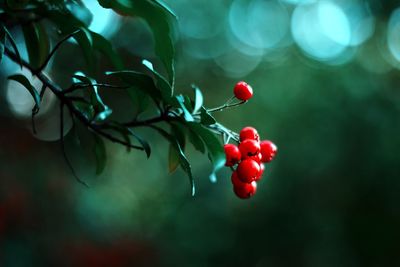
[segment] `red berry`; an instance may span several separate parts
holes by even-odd
[[[277,152],[277,146],[272,142],[268,140],[265,140],[260,143],[262,158],[262,162],[269,162],[273,160]]]
[[[251,197],[256,193],[257,187],[257,183],[253,181],[254,182],[242,184],[244,185],[242,186],[234,186],[233,188],[235,195],[242,199],[246,199]]]
[[[260,166],[260,172],[258,177],[256,177],[255,181],[258,181],[262,179],[263,174],[265,170],[265,165],[261,163]]]
[[[245,140],[239,144],[239,149],[243,159],[245,159],[249,157],[256,156],[257,159],[260,151],[260,143],[254,140],[248,139],[247,139]]]
[[[242,182],[246,183],[250,183],[256,179],[259,175],[260,171],[260,165],[255,161],[251,159],[246,159],[242,161],[238,164],[237,171],[238,177]]]
[[[252,159],[258,163],[260,164],[262,159],[262,154],[260,153],[256,153],[258,154],[250,156],[242,157],[242,159]]]
[[[245,141],[243,140],[249,139],[259,141],[260,139],[259,135],[256,129],[252,127],[244,127],[240,132],[240,141]]]
[[[232,144],[226,144],[225,146],[224,144],[224,149],[226,157],[226,161],[225,166],[232,166],[238,163],[241,159],[241,154],[238,147],[236,145]]]
[[[246,101],[250,99],[253,95],[253,91],[252,87],[245,82],[243,81],[241,81],[237,83],[234,88],[234,96],[240,100]]]
[[[231,179],[231,183],[232,181],[233,186],[238,187],[243,186],[247,183],[242,182],[238,177],[237,171],[233,171],[235,172],[232,172]]]

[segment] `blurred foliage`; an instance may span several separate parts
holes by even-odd
[[[328,62],[316,59],[301,48],[287,32],[280,47],[260,51],[253,47],[233,52],[233,57],[227,56],[233,44],[245,46],[240,40],[230,38],[227,16],[234,1],[211,2],[181,1],[167,1],[178,15],[176,82],[176,92],[192,94],[190,86],[194,81],[203,90],[205,106],[214,106],[226,100],[238,78],[246,80],[254,87],[255,96],[250,106],[215,115],[217,119],[234,130],[250,124],[257,127],[261,135],[276,141],[280,151],[276,160],[266,171],[266,177],[259,183],[260,193],[249,201],[238,200],[232,195],[228,171],[221,171],[217,183],[213,184],[207,178],[211,168],[202,155],[189,146],[186,150],[198,180],[196,197],[192,199],[187,196],[187,184],[182,182],[182,171],[166,176],[168,145],[146,128],[137,132],[152,141],[152,160],[146,160],[146,154],[134,151],[128,154],[122,147],[107,143],[109,158],[103,174],[96,179],[93,168],[87,168],[91,153],[80,149],[71,133],[66,136],[66,148],[77,171],[94,186],[88,190],[71,179],[57,143],[37,141],[25,128],[30,129],[30,119],[17,117],[8,108],[7,93],[2,91],[0,194],[0,259],[2,266],[313,266],[400,266],[397,241],[400,237],[399,223],[400,175],[398,149],[400,145],[398,119],[400,115],[399,73],[396,58],[388,47],[387,26],[399,4],[395,1],[352,1],[369,8],[374,19],[374,30],[372,35],[357,46],[345,45],[342,52]],[[107,26],[102,34],[111,36],[126,65],[144,70],[142,55],[156,64],[161,64],[147,47],[154,41],[147,26],[135,18],[120,17],[112,13],[112,24],[120,24],[113,33],[107,33]],[[48,72],[60,84],[69,85],[69,73],[85,64],[84,60],[76,56],[80,51],[75,43],[69,41],[53,61]],[[131,112],[129,99],[121,98],[122,93],[104,90],[103,95],[109,105],[118,107],[112,115],[127,119],[126,112]],[[293,4],[300,1],[269,1],[283,7],[290,16],[301,5]],[[185,35],[210,24],[217,33],[210,37],[203,32],[195,38]],[[49,115],[39,113],[37,127],[51,120]],[[12,74],[2,68],[2,88],[6,88],[5,76]],[[201,18],[201,25],[188,18],[185,14]],[[351,1],[328,1],[339,7]],[[110,66],[103,58],[99,58],[99,66]],[[20,48],[23,38],[15,36],[17,44]],[[2,64],[16,68],[3,58]],[[187,25],[197,26],[187,32]],[[349,20],[357,13],[348,13]],[[44,138],[38,128],[38,138]]]

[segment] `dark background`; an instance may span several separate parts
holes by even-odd
[[[350,266],[400,266],[400,157],[400,94],[398,89],[400,53],[400,16],[397,1],[241,1],[168,0],[169,4],[180,18],[176,33],[177,59],[177,91],[190,92],[190,84],[195,83],[202,89],[207,107],[218,106],[231,96],[234,84],[241,79],[247,81],[254,88],[254,98],[246,105],[217,114],[218,121],[236,132],[248,125],[256,127],[263,139],[272,139],[280,149],[275,161],[267,166],[265,176],[258,186],[258,192],[252,199],[243,201],[233,196],[229,170],[221,170],[217,183],[211,183],[208,178],[211,167],[206,157],[188,146],[187,152],[197,181],[197,196],[190,197],[187,179],[181,170],[168,176],[167,143],[151,132],[141,131],[151,142],[153,153],[149,160],[140,152],[127,153],[123,147],[107,142],[108,160],[105,172],[97,178],[89,148],[80,149],[73,140],[73,130],[66,137],[68,154],[79,175],[92,186],[88,189],[75,181],[63,158],[58,138],[57,105],[49,94],[46,107],[38,118],[38,136],[31,135],[29,95],[15,85],[6,83],[5,76],[20,70],[6,59],[1,62],[2,80],[0,156],[0,266],[299,266],[313,267]],[[106,35],[125,57],[127,65],[137,69],[142,58],[153,59],[151,34],[141,20],[124,18],[109,12],[102,13],[93,1],[83,1],[89,5],[94,15],[92,29]],[[61,84],[68,84],[71,73],[84,65],[79,48],[72,42],[65,45],[47,72]],[[122,93],[105,93],[119,115],[128,112],[128,102]],[[23,51],[23,37],[17,38]]]

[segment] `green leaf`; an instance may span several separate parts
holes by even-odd
[[[194,103],[195,103],[192,114],[198,113],[197,112],[202,108],[203,104],[203,96],[201,91],[196,85],[192,85],[192,89],[194,90],[195,95],[195,99]]]
[[[160,92],[154,83],[153,79],[145,74],[139,72],[131,71],[118,71],[114,72],[106,72],[106,75],[110,77],[114,77],[118,78],[128,86],[132,87],[135,89],[140,90],[144,93],[150,95],[153,99],[157,101],[161,99],[161,95]]]
[[[189,122],[195,121],[192,115],[187,108],[185,104],[185,97],[182,95],[178,95],[180,96],[176,96],[172,99],[174,99],[174,103],[176,107],[180,107],[182,109],[184,116],[185,120]]]
[[[43,64],[49,53],[50,49],[50,45],[48,36],[44,26],[40,23],[29,23],[31,24],[22,25],[22,28],[25,40],[25,43],[27,50],[30,64],[34,67],[39,68]]]
[[[203,126],[197,123],[187,123],[188,127],[200,136],[204,143],[207,148],[209,157],[213,165],[213,171],[210,176],[210,180],[215,183],[216,177],[215,173],[224,166],[225,162],[225,156],[222,144],[219,141],[215,135],[209,130]]]
[[[169,147],[168,160],[169,164],[168,165],[169,169],[169,173],[173,173],[178,167],[180,163],[179,153],[178,153],[174,147],[170,144]]]
[[[172,29],[175,18],[171,16],[169,12],[165,8],[158,5],[153,2],[146,1],[142,1],[139,10],[139,15],[143,17],[149,25],[152,30],[154,36],[155,44],[155,53],[160,59],[163,63],[165,67],[169,77],[170,83],[173,87],[175,79],[174,58],[175,53],[173,40],[172,35]]]
[[[93,40],[90,31],[89,31],[83,27],[78,28],[82,30],[81,31],[73,36],[73,37],[77,42],[81,49],[86,62],[87,66],[89,70],[89,73],[94,73],[96,68],[96,57],[94,56],[93,49]]]
[[[186,142],[185,128],[184,128],[179,124],[173,122],[170,124],[171,128],[171,133],[177,140],[180,146],[183,151],[185,150]]]
[[[156,71],[154,70],[153,65],[150,61],[146,60],[143,60],[142,63],[144,65],[153,73],[156,79],[156,82],[157,86],[160,90],[163,98],[166,103],[170,103],[170,99],[173,95],[173,89],[171,86],[163,76]]]
[[[149,95],[144,93],[143,91],[137,90],[133,87],[131,87],[127,89],[127,92],[133,104],[136,108],[136,115],[138,116],[148,108],[150,103],[150,99]]]
[[[27,89],[32,96],[34,100],[37,107],[39,108],[40,106],[40,95],[37,91],[31,84],[30,82],[24,75],[20,74],[16,74],[8,77],[9,80],[13,80],[20,83],[21,84]]]
[[[5,33],[3,29],[0,29],[0,63],[1,61],[2,60],[5,49],[5,41],[6,41],[5,37]]]
[[[132,130],[133,129],[127,128],[132,136],[137,139],[137,141],[141,144],[144,149],[145,152],[147,156],[147,158],[149,158],[151,154],[151,148],[148,142],[141,137]]]
[[[170,10],[158,2],[147,0],[138,1],[132,0],[118,0],[114,1],[106,0],[97,0],[104,8],[111,8],[119,13],[124,13],[131,16],[138,16],[143,18],[147,22],[151,29],[155,40],[155,52],[162,62],[166,70],[169,77],[169,81],[170,85],[174,85],[175,72],[174,67],[174,47],[172,35],[172,28],[175,21],[176,17],[171,14]]]
[[[183,96],[184,100],[184,104],[186,108],[190,113],[191,115],[193,112],[193,105],[192,100],[188,97],[190,96],[184,95]]]
[[[140,143],[144,150],[146,154],[147,158],[149,158],[151,154],[151,149],[149,143],[137,134],[131,129],[117,122],[113,121],[109,123],[109,125],[112,130],[116,131],[122,134],[125,139],[127,143],[131,144],[130,138],[128,137],[132,136]]]
[[[81,34],[84,36],[88,43],[91,48],[93,45],[93,40],[92,35],[90,31],[84,27],[79,27],[80,32],[76,34],[82,33]]]
[[[94,119],[95,122],[100,122],[104,121],[108,118],[109,118],[112,113],[112,110],[106,106],[105,107],[104,105],[105,109],[97,114],[96,115]]]
[[[81,20],[69,12],[53,11],[49,11],[48,14],[49,18],[60,28],[61,32],[66,33],[70,33],[79,29],[82,31],[73,37],[78,43],[82,50],[90,71],[93,74],[95,70],[97,60],[96,53],[94,53],[93,48],[108,58],[116,70],[122,70],[124,66],[121,58],[115,50],[110,42],[100,34],[93,32],[87,29],[87,25]]]
[[[73,82],[76,83],[81,83],[90,85],[96,83],[96,80],[86,75],[82,72],[78,71],[77,73],[76,71],[72,77]]]
[[[204,107],[201,107],[200,110],[201,114],[200,112],[201,122],[202,124],[208,126],[206,125],[211,125],[216,123],[216,121],[214,117],[208,112],[207,111]]]
[[[201,153],[205,153],[205,147],[204,143],[197,133],[192,131],[193,130],[189,129],[188,134],[189,141],[191,142],[195,149],[201,152]]]
[[[111,129],[121,134],[121,135],[124,139],[127,144],[129,144],[129,146],[127,146],[127,151],[129,152],[131,149],[130,145],[131,145],[130,133],[128,129],[124,126],[117,122],[110,122],[109,125],[110,128],[111,126]]]
[[[177,15],[175,14],[171,8],[167,6],[164,2],[156,0],[153,0],[153,2],[161,7],[170,14],[176,19],[178,19]]]
[[[96,160],[96,174],[99,175],[103,172],[106,164],[106,150],[104,142],[102,138],[96,134],[93,134],[94,142],[93,152],[94,152]]]
[[[21,59],[19,51],[15,41],[11,34],[4,25],[3,28],[3,29],[5,33],[8,38],[8,40],[9,40],[18,59],[19,64],[20,64],[22,70],[22,59]]]
[[[93,120],[95,115],[95,111],[93,107],[90,103],[80,102],[80,101],[78,102],[74,102],[74,107],[82,114],[83,114],[88,121],[92,121]]]
[[[67,35],[79,29],[82,30],[73,36],[76,41],[80,47],[82,51],[84,57],[88,68],[88,72],[92,75],[94,74],[97,66],[97,60],[96,53],[93,52],[93,39],[91,33],[87,28],[86,24],[78,18],[73,15],[70,11],[66,10],[66,11],[57,10],[53,10],[47,11],[47,15],[50,20],[57,26],[61,34]]]
[[[159,132],[164,138],[168,140],[174,149],[175,149],[179,156],[179,161],[180,165],[185,172],[187,173],[191,186],[191,193],[193,197],[195,194],[195,185],[194,180],[191,169],[191,166],[184,153],[178,142],[175,137],[171,135],[164,130],[160,128],[155,126],[151,126],[151,127]]]
[[[91,33],[93,40],[93,47],[98,50],[105,56],[108,58],[113,65],[116,70],[122,70],[124,67],[122,60],[119,55],[114,49],[111,43],[101,35],[94,32],[91,32]]]
[[[93,106],[95,113],[94,121],[96,122],[100,122],[104,121],[112,114],[112,110],[106,105],[104,103],[98,91],[98,87],[92,84],[96,84],[96,80],[93,79],[85,75],[85,74],[81,72],[77,72],[73,75],[73,79],[74,83],[78,83],[80,82],[84,84],[93,85],[88,87],[92,89],[91,96],[91,103]]]

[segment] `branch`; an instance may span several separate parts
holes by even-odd
[[[112,142],[121,144],[127,147],[136,149],[140,150],[144,150],[144,148],[140,146],[133,145],[125,141],[121,140],[117,138],[112,135],[105,132],[100,129],[99,129],[95,131],[98,135],[100,135],[104,137],[110,141]],[[108,127],[107,123],[101,126],[103,126],[106,128]]]
[[[160,116],[154,117],[146,120],[140,121],[135,120],[121,124],[127,127],[136,127],[145,126],[159,122],[164,121],[170,121],[174,119],[168,115],[162,114]]]
[[[25,60],[21,59],[22,66],[30,70],[32,74],[37,75],[35,76],[53,92],[56,96],[70,111],[73,115],[77,118],[86,126],[91,130],[100,135],[113,142],[119,143],[127,147],[129,144],[102,131],[101,130],[98,125],[94,124],[90,121],[74,106],[72,101],[68,97],[64,96],[63,92],[61,87],[56,84],[46,76],[43,72],[39,72],[35,73],[35,69]],[[19,62],[18,57],[11,51],[7,48],[5,48],[5,53],[9,58],[15,62]],[[131,145],[130,147],[136,149],[143,150],[143,148],[139,146],[135,146]]]
[[[63,94],[65,94],[73,92],[77,90],[95,86],[105,88],[124,89],[126,89],[130,87],[128,86],[121,86],[108,84],[102,83],[85,84],[83,83],[81,84],[79,83],[71,85],[68,89],[63,90]]]
[[[248,101],[240,101],[242,102],[238,102],[233,104],[229,104],[227,103],[219,107],[214,108],[206,110],[209,112],[209,113],[222,111],[222,110],[230,108],[241,105],[247,102]]]

